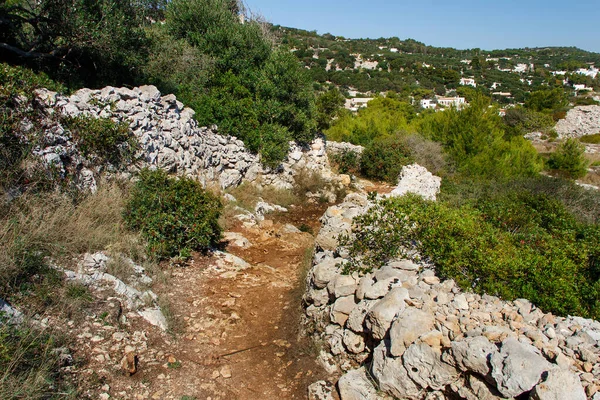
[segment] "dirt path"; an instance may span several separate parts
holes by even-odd
[[[240,224],[232,229],[247,238],[252,245],[246,249],[230,245],[226,248],[228,252],[245,260],[249,265],[241,266],[241,261],[217,255],[210,257],[197,256],[187,267],[173,267],[166,282],[156,289],[168,298],[169,309],[174,311],[174,320],[178,322],[177,334],[171,338],[150,332],[147,346],[153,350],[140,359],[139,372],[131,377],[124,377],[113,383],[115,392],[127,386],[134,398],[179,399],[306,399],[308,385],[326,376],[316,362],[316,354],[309,341],[299,336],[303,282],[302,271],[312,254],[314,236],[305,232],[289,232],[289,224],[317,233],[319,228],[319,218],[327,208],[327,204],[293,208],[287,213],[271,217],[256,227],[244,227]],[[153,356],[157,362],[148,362]]]

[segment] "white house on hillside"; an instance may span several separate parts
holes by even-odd
[[[345,108],[351,111],[355,112],[359,110],[360,108],[364,108],[367,107],[367,103],[372,100],[374,99],[372,98],[353,98],[349,99],[346,99],[345,104]]]
[[[598,74],[600,71],[599,69],[594,67],[595,66],[591,66],[589,67],[591,68],[587,69],[582,68],[576,71],[579,74],[588,76],[594,79],[595,79]]]
[[[449,97],[437,96],[432,99],[422,99],[420,102],[420,106],[424,109],[430,109],[439,110],[444,108],[453,106],[459,109],[463,107],[468,104],[463,97]]]
[[[461,78],[460,81],[460,85],[476,87],[477,86],[475,80],[472,78]]]

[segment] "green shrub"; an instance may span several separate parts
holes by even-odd
[[[407,254],[407,250],[416,245],[421,255],[435,264],[438,275],[443,279],[452,278],[465,290],[491,294],[509,300],[522,297],[527,298],[544,310],[562,315],[573,314],[595,318],[600,317],[600,228],[596,225],[579,223],[560,202],[547,196],[513,192],[496,198],[489,198],[458,207],[426,201],[416,196],[408,196],[383,200],[362,216],[355,218],[355,239],[343,238],[342,243],[350,246],[350,262],[345,266],[346,272],[365,271],[380,267],[390,260]]]
[[[131,196],[125,206],[124,219],[129,228],[141,231],[142,235],[148,240],[148,251],[158,259],[178,256],[187,256],[192,250],[206,251],[217,244],[220,239],[221,233],[218,221],[222,206],[218,198],[203,189],[199,183],[189,178],[170,178],[163,170],[142,170],[139,179],[132,190]]]
[[[397,180],[403,166],[411,163],[413,159],[410,154],[410,149],[400,137],[395,136],[391,137],[386,137],[377,139],[367,146],[361,155],[360,164],[362,174],[366,177],[386,181],[393,184],[397,183]]]
[[[482,96],[476,96],[468,107],[461,110],[453,108],[446,110],[442,113],[436,113],[425,116],[420,124],[420,131],[425,137],[442,144],[451,161],[457,166],[457,170],[466,175],[487,179],[511,179],[516,177],[533,176],[540,172],[543,165],[536,151],[531,144],[523,138],[518,136],[510,136],[505,130],[505,125],[494,107],[490,107],[490,100]]]
[[[600,133],[595,134],[583,136],[579,138],[579,141],[583,143],[594,144],[600,144]]]
[[[586,175],[587,173],[588,162],[584,154],[586,148],[575,139],[569,138],[558,146],[555,152],[552,153],[548,161],[548,167],[562,175],[574,179],[580,178]]]
[[[342,150],[344,151],[329,154],[329,158],[337,169],[338,173],[343,174],[357,174],[360,169],[360,154],[354,151],[348,150]]]
[[[102,161],[106,161],[116,166],[121,166],[131,163],[138,148],[138,142],[134,135],[130,132],[127,124],[123,122],[115,122],[109,118],[95,118],[81,115],[76,117],[65,117],[62,122],[71,132],[82,153],[87,157],[94,156],[98,157]]]
[[[15,67],[2,63],[0,67],[0,192],[17,187],[32,186],[39,181],[38,177],[23,168],[31,154],[31,149],[39,138],[39,122],[42,117],[39,110],[32,106],[33,90],[44,87],[56,91],[62,92],[66,89],[52,80],[42,73],[36,73],[29,69],[22,67]],[[24,119],[31,122],[33,127],[26,135],[22,128]]]

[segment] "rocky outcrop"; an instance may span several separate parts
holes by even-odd
[[[157,303],[158,296],[150,290],[142,288],[152,283],[152,279],[146,275],[144,268],[136,264],[132,260],[123,257],[117,260],[103,252],[98,252],[93,254],[86,253],[77,264],[77,270],[71,270],[56,265],[52,266],[63,273],[68,281],[74,281],[97,290],[104,290],[109,289],[115,292],[123,301],[123,305],[129,310],[136,313],[151,324],[157,326],[163,331],[167,329],[167,323],[166,319]],[[126,272],[127,278],[130,283],[126,283],[121,279],[109,273],[108,268],[111,263],[119,263],[123,265],[122,269]]]
[[[364,147],[359,145],[354,145],[350,143],[344,142],[340,142],[329,141],[327,144],[327,151],[333,154],[337,154],[345,152],[354,152],[360,155],[364,151]]]
[[[400,399],[490,399],[515,398],[548,399],[600,399],[600,322],[576,317],[565,318],[544,313],[526,300],[504,301],[493,296],[463,292],[452,280],[442,281],[436,276],[434,266],[411,260],[394,260],[369,273],[345,275],[341,272],[349,252],[337,240],[337,234],[350,231],[352,217],[366,211],[371,205],[366,196],[351,194],[340,204],[329,208],[321,220],[323,225],[318,237],[312,267],[307,278],[307,291],[304,296],[306,323],[317,340],[325,345],[319,359],[335,376],[342,376],[337,385],[342,399],[378,399],[385,395]],[[372,377],[375,387],[366,378],[367,374]]]
[[[44,89],[36,91],[37,102],[50,115],[102,117],[126,123],[140,145],[141,165],[128,168],[133,171],[141,166],[165,169],[169,172],[192,177],[204,184],[217,183],[222,189],[238,185],[243,181],[248,181],[288,188],[292,186],[294,171],[304,168],[318,171],[327,177],[331,176],[323,139],[319,138],[305,148],[291,142],[289,155],[276,170],[263,168],[257,155],[251,153],[244,146],[243,142],[232,136],[219,135],[216,126],[200,127],[193,118],[195,111],[186,107],[172,95],[162,96],[155,86],[143,86],[134,89],[107,87],[100,90],[82,89],[67,97]],[[53,123],[48,125],[44,133],[43,145],[35,149],[35,153],[47,164],[63,174],[71,172],[79,186],[94,189],[99,170],[93,167],[77,147],[71,133],[55,119]]]
[[[565,118],[558,121],[556,125],[555,129],[558,134],[559,138],[578,137],[600,133],[600,106],[596,105],[588,105],[586,106],[578,106],[568,111]]]
[[[436,197],[440,190],[441,182],[441,178],[434,175],[425,168],[417,164],[413,164],[402,167],[397,187],[389,195],[393,197],[402,196],[407,193],[413,193],[418,195],[427,200],[431,200],[435,201]]]

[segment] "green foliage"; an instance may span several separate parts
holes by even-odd
[[[218,243],[221,233],[218,221],[222,206],[218,198],[202,189],[199,183],[189,178],[171,178],[162,170],[142,170],[139,179],[132,190],[131,196],[126,205],[123,215],[126,223],[130,229],[139,230],[148,242],[148,249],[151,254],[159,259],[188,254],[191,250],[206,251]]]
[[[550,131],[556,123],[551,116],[545,113],[531,110],[521,107],[512,107],[514,108],[507,109],[503,121],[505,125],[506,135],[507,138],[524,135],[536,131],[540,131],[546,133]]]
[[[600,273],[598,266],[600,231],[598,225],[579,224],[560,202],[547,196],[513,192],[500,197],[481,199],[473,204],[455,207],[446,203],[425,201],[415,195],[382,200],[364,215],[355,218],[354,241],[347,237],[341,242],[350,246],[351,261],[345,266],[347,272],[366,271],[376,268],[397,257],[404,257],[415,243],[421,255],[434,263],[441,278],[452,278],[464,289],[498,296],[508,300],[522,297],[527,298],[544,310],[562,315],[573,314],[595,318],[600,315]]]
[[[403,166],[412,163],[409,147],[397,136],[395,137],[385,137],[377,139],[367,146],[363,152],[360,159],[361,172],[366,177],[386,181],[393,184],[396,183],[399,175]]]
[[[327,129],[331,126],[332,120],[338,116],[345,103],[345,99],[337,87],[333,87],[318,96],[316,101],[317,125],[318,129],[322,131]]]
[[[580,178],[586,175],[587,173],[588,162],[584,155],[585,147],[575,139],[570,138],[558,145],[556,151],[551,154],[547,164],[549,168],[567,177],[574,179]]]
[[[330,140],[347,142],[359,145],[367,145],[377,138],[393,135],[401,131],[408,131],[410,122],[416,117],[415,109],[409,104],[394,98],[378,97],[369,102],[368,107],[360,110],[356,115],[348,114],[343,115],[325,132],[328,139]]]
[[[165,28],[153,28],[152,36],[156,38],[156,46],[150,58],[149,72],[155,83],[163,89],[171,90],[196,111],[196,118],[201,125],[218,124],[221,133],[233,135],[243,140],[249,149],[260,154],[264,164],[275,168],[287,153],[288,141],[294,140],[300,143],[309,143],[313,138],[316,130],[314,97],[310,76],[299,64],[296,58],[285,48],[274,48],[261,23],[251,20],[243,24],[239,23],[237,7],[232,7],[233,2],[225,0],[177,0],[168,4]],[[176,56],[180,54],[187,57],[186,61],[171,63],[169,54]]]
[[[115,122],[109,118],[95,118],[81,115],[76,117],[65,117],[63,120],[65,127],[69,129],[79,148],[86,157],[95,156],[104,162],[108,162],[116,166],[121,166],[130,164],[133,160],[139,145],[134,135],[130,133],[128,125],[123,122]]]
[[[568,101],[562,88],[556,88],[554,89],[549,89],[536,91],[532,92],[525,102],[525,107],[534,111],[543,112],[549,112],[556,111],[568,105]]]
[[[88,84],[120,83],[134,79],[144,61],[147,45],[142,25],[145,8],[145,2],[102,0],[92,2],[85,0],[42,0],[38,2],[16,0],[0,3],[0,10],[3,16],[5,30],[1,39],[6,45],[4,49],[6,55],[21,63],[29,63],[40,66],[44,69],[71,82],[84,81]]]
[[[342,150],[344,151],[328,154],[330,161],[336,166],[338,173],[343,174],[355,174],[359,172],[360,168],[360,156],[357,152],[350,150]]]
[[[579,141],[583,143],[594,144],[600,144],[600,133],[595,134],[583,136],[579,138]]]
[[[460,110],[454,108],[426,116],[420,123],[420,130],[424,136],[441,143],[446,151],[457,165],[459,171],[465,174],[485,178],[498,178],[507,179],[520,176],[531,176],[537,174],[542,168],[542,164],[537,153],[531,144],[521,137],[514,137],[506,139],[502,121],[495,108],[489,108],[490,100],[480,96],[472,102],[470,106]]]

